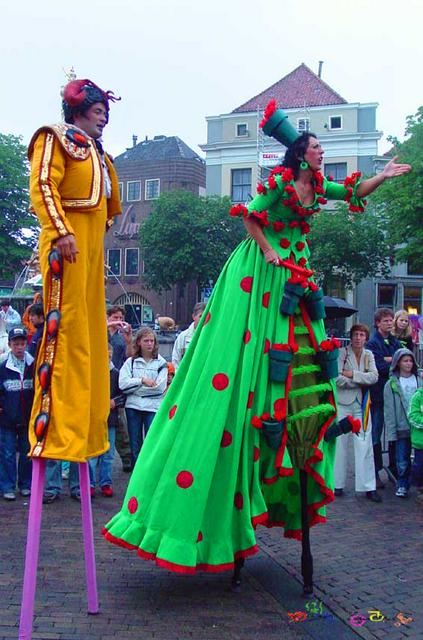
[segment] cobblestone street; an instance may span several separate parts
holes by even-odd
[[[33,637],[45,640],[109,640],[113,639],[208,640],[298,639],[303,640],[370,638],[423,638],[422,538],[420,529],[423,519],[421,509],[413,499],[401,500],[395,497],[392,483],[383,492],[384,503],[377,505],[354,493],[352,487],[328,509],[328,524],[314,527],[311,537],[315,571],[315,597],[308,602],[301,596],[300,567],[301,546],[298,542],[281,538],[281,530],[259,528],[260,553],[247,561],[240,594],[229,590],[230,573],[212,574],[200,573],[192,577],[175,575],[138,558],[135,554],[106,543],[100,535],[101,527],[120,506],[127,478],[115,464],[115,495],[111,500],[98,495],[93,502],[100,612],[98,616],[87,616],[80,513],[80,505],[65,495],[60,501],[44,507]],[[15,503],[0,502],[1,531],[0,536],[1,561],[0,570],[0,639],[17,638],[19,618],[28,505],[27,500],[19,497]],[[318,604],[322,615],[309,615]]]

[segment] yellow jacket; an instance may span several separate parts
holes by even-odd
[[[75,233],[66,215],[70,211],[89,212],[98,208],[104,195],[104,180],[102,163],[94,141],[74,125],[62,124],[40,127],[34,134],[29,145],[28,156],[31,163],[30,194],[33,209],[39,218],[44,231],[52,242],[63,236]],[[121,213],[121,207],[117,174],[109,157],[105,154],[105,160],[108,170],[112,188],[111,197],[107,199],[107,223],[110,224],[114,216]]]

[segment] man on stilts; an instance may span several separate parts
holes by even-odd
[[[109,377],[105,305],[103,237],[114,216],[121,213],[117,175],[110,159],[104,152],[100,140],[109,115],[109,102],[120,99],[87,80],[72,80],[65,86],[63,94],[64,123],[42,127],[36,131],[30,143],[28,155],[31,163],[30,194],[32,206],[41,224],[39,251],[43,282],[45,329],[38,356],[35,395],[29,430],[30,452],[34,465],[20,637],[30,638],[38,551],[40,514],[46,460],[65,460],[80,463],[81,497],[86,558],[89,612],[98,612],[92,539],[92,527],[87,459],[100,455],[108,450],[107,421],[109,410]]]

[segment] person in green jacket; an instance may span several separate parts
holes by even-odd
[[[411,442],[414,449],[414,459],[412,469],[412,483],[417,486],[417,501],[423,503],[423,388],[419,388],[412,397],[408,416],[411,428]]]

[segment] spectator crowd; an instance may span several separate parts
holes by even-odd
[[[355,489],[374,503],[382,502],[380,491],[385,488],[384,470],[388,479],[396,484],[396,497],[407,498],[411,485],[417,486],[417,500],[423,503],[423,383],[413,350],[408,312],[401,310],[394,314],[390,309],[381,308],[376,311],[374,321],[375,331],[371,337],[367,325],[356,324],[351,327],[349,344],[339,350],[337,386],[339,419],[351,415],[361,421],[361,432],[338,437],[334,471],[335,495],[341,498],[345,493],[348,464],[353,453],[355,474]],[[132,471],[153,419],[197,328],[206,305],[199,302],[194,306],[191,325],[178,335],[173,347],[172,362],[168,362],[160,355],[157,335],[151,327],[141,327],[133,337],[132,326],[124,321],[124,308],[112,305],[107,311],[110,382],[110,411],[108,421],[109,450],[101,456],[89,460],[91,496],[95,497],[97,485],[104,498],[113,496],[112,467],[116,450],[121,460],[123,473]],[[28,456],[29,449],[28,430],[34,391],[33,380],[38,351],[44,328],[43,305],[39,302],[30,305],[22,318],[7,300],[2,300],[0,315],[0,491],[5,500],[14,501],[18,492],[25,497],[30,496],[31,476],[31,460]],[[43,502],[49,505],[63,495],[63,481],[67,480],[71,499],[80,500],[78,463],[47,460]],[[389,461],[384,465],[384,453]]]

